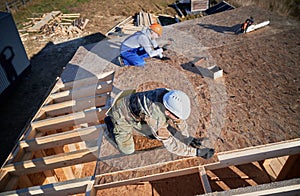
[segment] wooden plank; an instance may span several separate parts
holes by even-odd
[[[13,195],[70,195],[84,193],[88,184],[90,183],[91,179],[91,177],[85,177],[87,178],[83,178],[65,181],[52,184],[48,184],[40,186],[36,186],[28,188],[12,191],[11,191],[0,193],[0,195],[12,196]]]
[[[278,181],[283,180],[289,175],[287,174],[294,172],[292,171],[291,170],[295,164],[299,164],[300,163],[296,161],[299,160],[299,155],[300,157],[299,153],[298,155],[292,155],[288,156],[288,157],[276,179]]]
[[[18,152],[12,157],[11,161],[6,163],[7,164],[9,164],[13,162],[25,161],[26,160],[32,159],[33,155],[31,152],[27,152],[22,148],[20,146],[18,142],[18,144],[17,149],[20,149],[15,151]],[[34,135],[37,137],[39,137],[43,136],[44,133],[40,133],[40,132]],[[30,133],[36,133],[35,130]],[[18,141],[20,142],[21,141],[23,140]],[[28,138],[30,138],[29,136]]]
[[[67,101],[74,99],[77,99],[85,97],[94,96],[97,94],[101,94],[112,91],[112,81],[109,81],[109,82],[96,85],[97,84],[84,87],[77,89],[72,90],[68,90],[52,94],[48,97],[52,98],[55,103],[57,103]]]
[[[204,189],[205,193],[211,193],[212,191],[207,175],[204,167],[202,166],[199,167],[199,172],[202,185]]]
[[[262,195],[298,195],[300,191],[300,184],[296,185],[291,185],[279,187],[271,188],[265,190],[261,190],[253,191],[250,193],[240,193],[237,195],[241,196],[245,196]]]
[[[94,187],[97,190],[109,188],[126,185],[133,184],[141,182],[150,181],[162,180],[163,179],[175,177],[192,174],[199,172],[198,166],[194,167],[189,168],[168,172],[167,172],[156,174],[140,177],[130,179],[114,182],[102,184],[98,183],[100,182],[101,175],[96,175],[96,177]]]
[[[271,176],[273,182],[274,181],[279,181],[285,179],[285,177],[292,171],[290,171],[292,167],[296,164],[297,158],[298,160],[299,155],[292,155],[288,156],[280,157],[276,158],[268,159],[264,161],[263,165],[268,174]]]
[[[87,25],[89,21],[89,19],[85,19],[84,22],[85,23],[81,26],[80,27],[81,30],[85,29],[85,28]]]
[[[207,175],[209,176],[211,181],[213,181],[217,184],[220,189],[225,190],[230,190],[231,188],[221,179],[212,171],[210,170],[205,170],[207,171]]]
[[[98,147],[96,146],[97,147],[92,147],[88,149],[78,150],[78,151],[61,154],[49,156],[41,158],[34,159],[26,161],[9,164],[3,167],[3,170],[8,172],[14,175],[25,175],[53,169],[69,166],[74,165],[81,163],[85,163],[89,162],[94,161],[97,159],[96,154],[97,156]]]
[[[30,179],[27,175],[23,175],[25,176],[18,176],[20,177],[15,176],[13,176],[18,178],[18,184],[16,184],[20,187],[29,187],[33,186],[33,185]],[[13,189],[9,189],[12,190],[13,190]],[[13,188],[15,189],[17,188]]]
[[[43,110],[45,113],[47,117],[49,117],[58,116],[63,114],[72,113],[84,110],[84,109],[88,109],[92,107],[98,107],[103,106],[107,103],[106,102],[108,95],[106,94],[102,94],[97,96],[92,97],[84,98],[76,100],[72,100],[54,104],[44,106],[41,110]]]
[[[209,0],[191,0],[191,10],[192,12],[199,11],[204,11],[209,8]]]
[[[268,144],[264,145],[251,147],[242,149],[239,149],[218,154],[218,157],[220,161],[224,166],[224,167],[232,165],[239,165],[256,161],[264,160],[270,158],[278,157],[287,155],[300,154],[300,139],[298,138],[296,139],[281,142]],[[212,168],[206,168],[210,170],[214,169],[212,165]]]
[[[94,77],[90,77],[77,80],[63,83],[64,82],[57,84],[58,89],[61,91],[69,90],[71,89],[80,88],[84,86],[88,86],[92,84],[97,84],[101,82],[113,80],[114,72],[115,71],[109,71],[111,72],[101,73],[103,74],[98,74]]]
[[[91,140],[99,137],[99,132],[105,128],[106,126],[103,124],[99,124],[101,125],[92,126],[85,128],[81,129],[77,129],[60,133],[58,133],[42,137],[34,138],[29,140],[25,140],[20,142],[20,147],[24,149],[26,151],[35,151],[39,150],[52,148],[56,146],[61,146],[82,141],[84,138],[84,141]]]
[[[134,17],[130,16],[128,17],[116,25],[108,31],[105,35],[107,36],[111,33],[115,32],[116,28],[117,27],[121,27],[121,26],[131,22],[132,23],[134,19],[132,18]]]
[[[75,176],[73,172],[71,167],[69,166],[65,167],[63,167],[61,168],[65,176],[65,179],[69,180],[74,179],[75,179]],[[63,154],[65,153],[62,148],[63,147],[55,147],[54,150],[55,153],[58,154]]]
[[[94,122],[95,123],[99,121],[104,119],[107,108],[103,107],[104,108],[98,108],[70,114],[62,116],[55,117],[38,121],[32,122],[31,126],[39,131],[44,132],[48,131],[60,129],[65,127],[69,127],[79,125],[85,123],[90,123]]]
[[[12,177],[8,172],[2,169],[0,171],[0,190],[5,190],[5,189]]]
[[[12,176],[9,180],[9,181],[5,186],[3,189],[0,190],[8,191],[16,189],[16,188],[18,184],[19,176]]]
[[[59,11],[51,11],[53,12],[49,13],[44,17],[43,18],[43,19],[37,22],[34,26],[27,29],[27,32],[39,32],[43,26],[52,20],[52,19],[62,13]]]
[[[213,163],[204,165],[203,166],[206,170],[210,170],[219,169],[227,167],[231,165],[238,165],[242,164],[249,163],[274,157],[278,154],[282,156],[292,154],[298,154],[299,152],[300,144],[299,146],[300,138],[297,139],[264,145],[242,149],[220,153],[218,155],[220,162]],[[181,176],[186,175],[197,173],[199,172],[198,166],[194,166],[196,167],[192,167],[173,171],[156,174],[139,177],[120,181],[102,184],[99,184],[101,175],[97,175],[95,180],[96,184],[94,186],[97,190],[101,189],[110,188],[118,186],[127,185],[145,181],[152,181]],[[257,155],[253,152],[257,151]]]

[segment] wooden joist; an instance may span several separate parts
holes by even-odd
[[[104,130],[105,125],[99,124],[104,118],[108,108],[106,105],[109,95],[112,89],[112,83],[114,72],[108,72],[97,76],[64,83],[60,79],[56,84],[38,112],[33,119],[30,125],[12,154],[0,171],[0,190],[12,190],[17,188],[30,187],[27,191],[36,183],[32,178],[32,174],[37,174],[39,183],[51,183],[51,187],[60,181],[64,181],[86,176],[86,171],[81,170],[87,164],[96,163],[98,153],[97,139],[99,138],[100,132]],[[68,185],[74,181],[69,181],[66,184],[66,190],[73,189],[78,189]],[[80,194],[86,191],[86,183],[81,189]],[[59,195],[58,190],[49,190],[49,193],[54,192]],[[83,142],[88,142],[91,147],[87,147]]]
[[[204,167],[202,166],[200,166],[199,169],[199,173],[202,185],[204,189],[204,192],[207,193],[211,193],[212,191],[207,175]]]
[[[277,153],[280,156],[298,154],[300,154],[300,138],[291,140],[275,143],[264,145],[252,147],[225,152],[218,154],[219,162],[203,165],[200,167],[204,167],[205,170],[213,170],[218,169],[225,168],[232,165],[239,165],[267,159],[270,158],[277,157]],[[119,186],[133,184],[146,181],[152,181],[175,177],[197,173],[199,172],[199,166],[192,167],[173,171],[156,174],[143,176],[141,177],[124,180],[102,184],[100,183],[101,175],[96,175],[95,183],[94,188],[98,190],[102,189],[111,188]],[[121,174],[123,171],[119,172],[116,172]]]
[[[43,106],[41,110],[44,112],[47,117],[52,117],[61,115],[69,113],[81,111],[87,109],[89,109],[93,107],[97,107],[104,106],[106,103],[108,96],[107,94],[103,94],[101,95],[95,96],[93,97],[83,98],[75,100],[71,100],[54,104],[50,104],[45,106]]]
[[[13,195],[70,195],[82,193],[85,193],[87,186],[92,182],[91,177],[85,177],[87,178],[82,178],[69,180],[67,181],[50,184],[48,184],[40,186],[36,186],[28,188],[18,190],[14,191],[11,191],[0,193],[0,195],[12,196]]]
[[[40,172],[46,170],[50,170],[58,168],[60,168],[77,164],[81,163],[85,163],[89,162],[94,161],[98,158],[96,156],[98,153],[98,147],[96,146],[97,147],[92,147],[88,149],[79,150],[74,152],[64,153],[31,160],[9,164],[3,167],[3,170],[8,172],[13,175],[17,175],[17,176]],[[0,177],[1,180],[3,178],[1,177]]]
[[[107,108],[103,107],[105,108],[100,108],[92,109],[80,112],[73,113],[66,115],[55,117],[37,121],[31,123],[32,128],[42,132],[47,132],[47,131],[60,129],[66,127],[70,127],[86,123],[96,123],[104,119]]]
[[[95,77],[91,77],[80,79],[73,81],[65,82],[61,82],[56,85],[57,89],[59,89],[59,91],[63,91],[73,89],[80,88],[86,86],[92,85],[93,84],[97,84],[101,82],[109,81],[113,80],[114,72],[112,71],[104,73],[101,74],[97,74]]]
[[[267,172],[270,176],[272,181],[279,181],[285,179],[288,174],[289,173],[290,173],[293,166],[299,164],[297,161],[299,162],[300,155],[290,155],[288,156],[277,157],[269,159],[268,159],[264,161],[263,165]]]
[[[84,87],[72,90],[68,90],[60,92],[54,93],[49,96],[51,100],[53,100],[54,103],[57,103],[72,100],[81,98],[85,97],[94,96],[97,94],[102,94],[107,92],[111,92],[112,88],[112,81],[107,81],[109,82],[103,82],[103,83],[86,86],[84,86]]]
[[[81,129],[77,129],[60,133],[58,133],[46,136],[20,141],[20,148],[22,148],[26,151],[35,151],[44,149],[55,148],[53,147],[79,142],[83,140],[84,138],[84,141],[92,140],[99,137],[100,130],[104,130],[105,126],[102,124],[85,128]]]
[[[270,158],[278,157],[287,155],[300,154],[300,138],[281,142],[257,146],[241,149],[239,149],[218,154],[218,156],[219,160],[222,165],[222,167],[233,165],[239,165],[251,162],[263,160]],[[208,167],[205,168],[210,169],[219,169],[212,165]]]

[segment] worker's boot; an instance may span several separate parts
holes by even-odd
[[[112,144],[113,145],[116,147],[117,147],[117,145],[113,131],[114,129],[114,125],[112,121],[110,116],[106,116],[104,119],[105,125],[106,123],[107,131],[105,132],[107,137],[107,138]]]
[[[118,58],[119,65],[122,67],[126,66],[125,65],[122,57],[119,55]]]

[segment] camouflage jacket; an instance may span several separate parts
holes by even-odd
[[[165,114],[165,108],[163,104],[163,96],[170,90],[163,88],[147,91],[134,93],[124,98],[130,112],[135,121],[138,121],[142,123],[146,123],[150,129],[154,137],[162,142],[169,152],[182,156],[196,156],[196,149],[188,145],[186,141],[188,137],[187,124],[184,120],[180,120],[176,122],[173,120],[167,118]],[[158,130],[166,128],[170,133],[168,137],[160,137],[158,134]]]

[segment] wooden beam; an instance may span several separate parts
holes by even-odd
[[[9,182],[12,176],[6,171],[1,168],[0,173],[0,190],[5,190],[5,188]]]
[[[231,165],[238,165],[246,163],[249,163],[270,158],[276,156],[276,154],[283,155],[295,154],[299,154],[300,144],[300,138],[297,139],[264,145],[231,151],[220,153],[218,155],[220,162],[213,163],[204,165],[203,166],[206,170],[210,170],[219,169],[227,167]],[[127,185],[145,181],[152,181],[181,176],[186,175],[197,173],[199,172],[198,166],[193,167],[172,171],[156,174],[139,177],[120,181],[102,184],[99,183],[102,175],[96,175],[95,185],[94,186],[97,190],[101,189],[110,188],[123,185]],[[258,154],[253,153],[256,151]],[[122,173],[123,172],[117,172]]]
[[[203,188],[204,188],[205,193],[211,193],[212,191],[207,175],[204,167],[202,166],[200,166],[199,169],[199,173]]]
[[[65,176],[65,179],[69,180],[74,179],[75,179],[75,177],[71,167],[70,166],[66,166],[68,167],[63,167],[58,169],[62,169],[63,172]],[[55,146],[54,151],[57,154],[61,154],[59,153],[63,154],[65,153],[62,148],[63,147],[56,147]],[[75,150],[74,152],[76,152]]]
[[[70,195],[84,193],[88,184],[90,183],[91,179],[91,177],[85,177],[87,178],[83,178],[65,181],[52,184],[48,184],[40,186],[36,186],[18,190],[14,191],[11,191],[0,193],[0,195],[12,196],[13,195]]]
[[[50,117],[57,116],[69,113],[72,113],[80,111],[87,109],[91,109],[89,108],[94,107],[104,106],[106,103],[106,102],[108,95],[106,94],[102,94],[102,95],[86,98],[84,98],[76,100],[72,100],[59,103],[55,104],[47,105],[41,108],[46,113],[47,117]]]
[[[101,175],[96,175],[96,179],[95,181],[94,188],[97,190],[103,189],[116,187],[119,186],[134,184],[141,182],[149,181],[153,181],[165,179],[175,177],[192,174],[199,172],[198,166],[194,167],[189,168],[173,171],[156,174],[140,177],[130,179],[114,182],[102,184],[100,184],[100,181]]]
[[[98,94],[102,94],[107,92],[111,92],[112,90],[112,81],[108,81],[108,82],[86,86],[81,88],[70,90],[68,90],[56,93],[49,95],[50,98],[53,99],[54,103],[57,103],[85,97],[94,96]]]
[[[26,161],[9,164],[3,167],[3,170],[8,172],[14,175],[25,175],[53,169],[58,168],[74,165],[81,163],[85,163],[89,162],[94,161],[97,159],[96,154],[97,156],[98,147],[93,147],[91,148],[77,151],[73,152],[55,155],[50,156]]]
[[[97,122],[104,119],[107,108],[95,108],[97,109],[92,109],[84,111],[56,117],[42,120],[33,122],[31,124],[32,128],[42,132],[46,132],[47,131],[60,129],[65,127],[69,127],[85,123],[88,123]]]
[[[104,130],[106,126],[103,124],[99,124],[101,125],[92,126],[85,128],[81,129],[77,129],[70,131],[63,132],[41,137],[35,138],[28,140],[24,140],[20,142],[20,147],[24,149],[26,151],[35,151],[45,149],[53,148],[57,146],[62,146],[68,144],[79,142],[84,140],[85,141],[94,139],[98,137],[101,130]]]
[[[8,191],[16,189],[16,188],[18,184],[19,176],[12,176],[9,181],[5,186],[3,189],[0,190]]]
[[[18,178],[18,183],[15,185],[19,185],[18,186],[23,188],[24,187],[29,187],[33,186],[33,185],[30,179],[27,175],[22,175],[24,176],[18,176],[20,177],[15,176],[13,176]],[[12,190],[14,189],[9,189]]]
[[[33,154],[31,152],[27,152],[21,147],[20,146],[20,142],[24,140],[20,140],[16,149],[16,152],[11,159],[11,161],[6,163],[7,164],[9,164],[13,162],[25,161],[26,160],[32,159]],[[35,130],[31,130],[31,132],[29,133],[35,134],[36,137],[40,137],[44,135],[45,134],[40,132],[38,133],[37,134]],[[29,136],[31,136],[30,134]]]
[[[64,83],[57,84],[58,88],[62,91],[78,88],[85,87],[83,86],[88,86],[93,84],[97,84],[101,82],[113,80],[114,72],[115,71],[111,71],[109,72],[105,72],[107,73],[100,74],[95,77],[84,78],[79,80],[72,81]]]
[[[234,150],[234,151],[223,152],[218,154],[218,157],[221,164],[208,166],[205,168],[211,170],[220,168],[220,166],[225,167],[232,165],[239,165],[252,162],[263,160],[270,158],[278,157],[287,155],[300,154],[300,138],[296,138],[298,139],[289,140],[281,142],[274,143],[263,145]]]
[[[277,181],[284,180],[286,177],[291,171],[290,171],[294,164],[298,164],[295,162],[298,160],[299,156],[300,155],[289,155],[291,156],[278,157],[270,159],[265,160],[263,164],[263,165],[267,172],[271,177],[273,181]]]
[[[237,195],[241,196],[245,196],[262,195],[298,195],[300,190],[300,184],[296,185],[291,185],[279,187],[271,188],[263,190],[258,190],[256,191],[254,190],[250,192],[246,193],[240,193]]]

